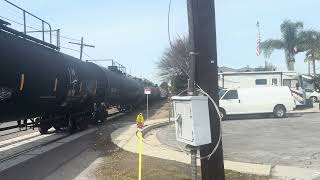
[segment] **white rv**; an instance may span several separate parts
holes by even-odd
[[[225,90],[221,90],[219,96],[220,94],[220,100],[219,102],[220,106],[220,110],[224,117],[227,115],[244,114],[269,113],[273,113],[275,117],[280,118],[284,117],[287,111],[293,111],[296,105],[295,104],[294,99],[289,88],[284,86],[274,87],[271,86],[269,87],[242,88],[237,89]]]
[[[306,94],[304,88],[304,84],[302,80],[302,75],[295,72],[268,71],[258,71],[256,72],[225,72],[219,74],[219,86],[223,89],[249,88],[253,87],[270,86],[288,86],[291,90],[297,105],[306,105]]]

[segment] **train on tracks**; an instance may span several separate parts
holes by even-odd
[[[145,103],[144,89],[147,85],[144,80],[130,76],[118,69],[117,66],[110,66],[106,68],[90,62],[86,62],[60,52],[56,46],[34,38],[24,33],[9,27],[10,23],[0,19],[0,122],[14,121],[20,119],[33,119],[41,134],[47,133],[50,128],[60,129],[67,128],[72,132],[77,129],[85,129],[89,123],[93,123],[105,119],[107,115],[106,109],[110,107],[115,107],[122,111],[130,111]],[[149,97],[150,102],[160,99],[160,90],[156,87],[151,87],[152,93]]]

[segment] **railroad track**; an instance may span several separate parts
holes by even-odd
[[[48,145],[52,143],[56,142],[65,138],[69,136],[70,135],[65,135],[63,136],[62,136],[53,140],[47,141],[43,143],[36,146],[19,151],[18,152],[13,154],[0,159],[0,164],[15,158],[21,155],[25,154],[34,150]]]
[[[32,151],[46,146],[59,141],[65,138],[70,136],[69,132],[65,135],[60,136],[62,137],[58,137],[48,141],[43,142],[34,146],[23,149],[15,153],[9,155],[5,157],[0,159],[0,164],[16,158],[22,155],[24,155]],[[1,149],[7,147],[7,146],[16,144],[20,142],[25,141],[29,139],[35,138],[42,135],[38,134],[40,135],[37,135],[25,138],[15,141],[11,143],[5,143],[1,145],[1,141],[0,144],[0,154],[2,151]],[[108,115],[110,116],[107,118],[106,122],[111,122],[116,120],[126,114],[124,113],[116,112]],[[10,138],[13,139],[15,138]],[[90,127],[89,129],[91,129]]]
[[[17,143],[23,141],[31,139],[37,137],[41,136],[41,134],[37,132],[38,133],[32,133],[24,135],[25,136],[26,136],[25,138],[15,137],[11,138],[1,141],[0,142],[0,151],[1,149],[1,148]]]
[[[32,123],[29,122],[27,125],[28,125],[28,129],[23,129],[26,127],[24,126],[23,125],[22,130],[18,130],[2,134],[0,134],[0,138],[1,137],[9,136],[16,133],[25,132],[32,129],[33,130],[32,126],[31,128]],[[12,126],[0,127],[0,132],[5,132],[12,129],[16,129],[20,127],[18,125],[14,125]],[[107,119],[111,118],[116,115],[118,114],[122,114],[119,112],[112,112],[114,113],[110,113]],[[14,137],[10,138],[7,139],[9,139],[16,138]],[[0,123],[0,125],[2,124],[4,123]],[[0,147],[1,149],[1,144]],[[7,140],[6,138],[5,140]],[[1,143],[1,139],[0,141]]]

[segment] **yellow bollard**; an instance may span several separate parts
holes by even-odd
[[[139,165],[138,180],[141,180],[142,176],[141,177],[142,169],[142,130],[144,126],[144,118],[142,114],[143,113],[139,113],[136,118],[137,128],[138,128],[139,144]]]
[[[141,180],[142,164],[142,131],[143,130],[139,129],[139,173],[138,180]]]

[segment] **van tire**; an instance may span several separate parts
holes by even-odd
[[[220,113],[222,116],[221,120],[224,121],[222,120],[226,120],[226,112],[223,108],[219,108],[220,112]]]
[[[284,118],[286,114],[286,109],[284,105],[276,105],[273,112],[275,118]]]
[[[313,103],[316,103],[318,101],[317,97],[313,96],[311,97],[310,98]]]

